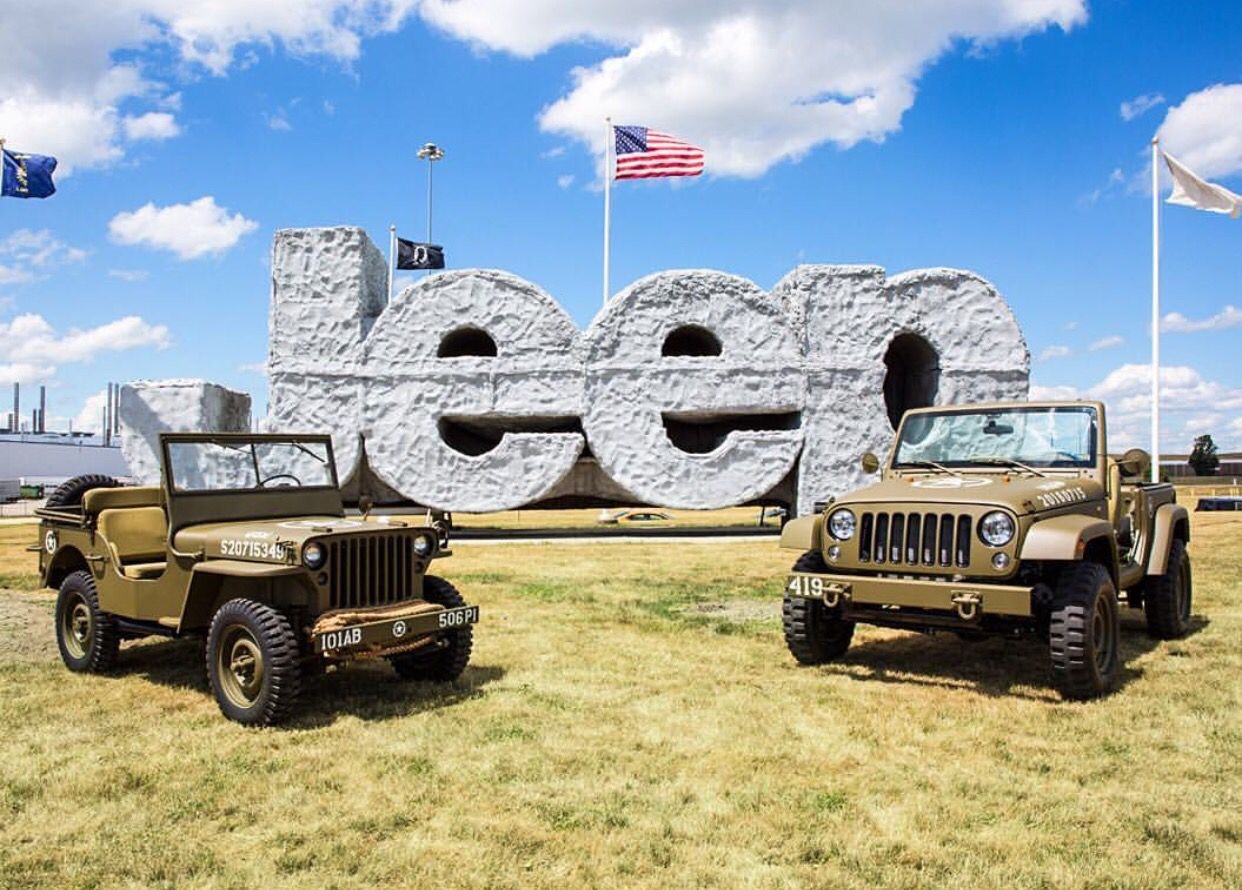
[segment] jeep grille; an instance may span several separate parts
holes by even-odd
[[[858,560],[875,564],[965,567],[969,565],[972,545],[973,519],[968,515],[910,512],[869,512],[861,515]]]
[[[416,557],[413,551],[414,533],[387,533],[375,535],[349,535],[324,540],[328,550],[326,570],[329,576],[330,608],[361,608],[385,605],[410,599],[414,585]]]

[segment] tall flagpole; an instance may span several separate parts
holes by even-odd
[[[1160,153],[1159,136],[1152,138],[1152,238],[1153,242],[1152,265],[1152,323],[1151,398],[1151,479],[1153,483],[1160,481],[1160,444],[1159,411],[1160,383],[1159,379],[1160,357],[1160,321],[1159,298],[1160,270],[1160,230],[1159,163]]]
[[[614,135],[610,117],[605,117],[606,129],[604,171],[604,217],[603,240],[603,271],[602,302],[606,307],[610,294],[610,185],[612,178],[612,150],[614,139]]]
[[[390,303],[392,299],[395,280],[396,244],[395,224],[391,224],[390,229],[389,252],[388,281],[388,290],[386,303]]]

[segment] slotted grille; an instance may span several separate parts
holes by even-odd
[[[410,598],[415,573],[414,534],[390,533],[379,535],[348,535],[325,540],[328,556],[326,568],[329,578],[330,608],[362,608],[386,605]]]
[[[973,522],[969,515],[910,512],[869,512],[862,514],[859,531],[859,561],[881,565],[914,565],[948,567],[966,567],[970,562]]]

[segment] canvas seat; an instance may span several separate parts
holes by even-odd
[[[159,577],[165,569],[168,525],[163,508],[156,506],[115,507],[102,510],[98,515],[97,528],[110,548],[115,564],[125,577],[141,580]]]

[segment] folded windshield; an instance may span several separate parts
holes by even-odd
[[[1020,470],[1038,468],[1090,468],[1095,466],[1098,443],[1097,411],[1089,406],[1011,408],[973,412],[953,411],[911,414],[904,420],[894,458],[896,468],[926,466],[935,463],[944,467],[1001,466]]]
[[[182,492],[225,491],[243,491],[334,487],[336,482],[327,442],[323,440],[237,439],[221,439],[194,441],[172,441],[168,443],[168,466],[172,488]]]

